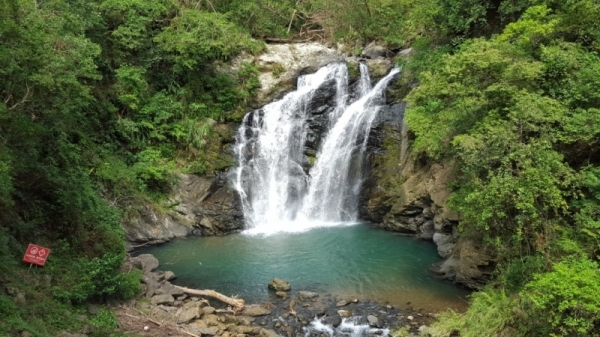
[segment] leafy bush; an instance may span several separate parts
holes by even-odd
[[[564,260],[554,265],[552,271],[544,274],[538,274],[532,282],[528,283],[520,294],[530,317],[525,325],[529,328],[527,335],[536,336],[585,336],[600,336],[600,283],[600,270],[597,263],[586,258],[574,257]]]

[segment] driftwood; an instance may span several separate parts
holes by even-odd
[[[202,290],[192,289],[178,286],[174,286],[181,290],[185,293],[198,296],[205,296],[209,297],[214,298],[231,306],[237,312],[242,311],[244,307],[245,303],[243,299],[240,299],[228,297],[213,290]]]

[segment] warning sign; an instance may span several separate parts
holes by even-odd
[[[34,264],[41,266],[44,266],[47,258],[50,252],[50,249],[40,246],[32,244],[29,244],[26,252],[23,258],[23,262]]]

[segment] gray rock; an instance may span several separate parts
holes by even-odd
[[[271,311],[265,308],[258,306],[248,306],[244,309],[243,313],[244,315],[253,317],[269,315]]]
[[[455,245],[454,243],[445,243],[445,244],[438,246],[437,250],[439,255],[443,258],[447,258],[451,256],[453,252]]]
[[[399,51],[397,54],[398,57],[405,57],[409,55],[413,52],[413,47],[409,48]]]
[[[340,307],[348,305],[350,302],[346,300],[340,300],[342,301],[338,301],[336,304],[336,307]]]
[[[214,327],[196,327],[196,329],[195,329],[198,335],[213,335],[217,334],[218,330],[218,328]]]
[[[452,235],[440,233],[435,233],[432,238],[435,244],[439,246],[440,246],[452,241]]]
[[[338,310],[337,312],[339,316],[346,318],[351,317],[352,315],[352,313],[350,311],[346,310]]]
[[[164,278],[166,281],[170,281],[176,278],[175,274],[171,271],[166,271],[164,274]]]
[[[335,328],[337,328],[342,322],[342,317],[337,315],[333,315],[325,318],[324,321],[325,324],[331,325]]]
[[[23,331],[20,333],[20,337],[32,337],[34,336],[31,332],[27,331]]]
[[[194,319],[201,317],[199,313],[200,307],[189,306],[187,307],[183,307],[177,318],[177,323],[179,324],[183,324],[188,323]]]
[[[263,328],[260,333],[260,336],[263,337],[279,337],[279,335],[276,331],[269,329],[265,329]]]
[[[165,282],[159,289],[160,293],[167,294],[174,296],[179,296],[184,295],[184,292],[180,289],[168,282]]]
[[[377,327],[379,325],[379,321],[378,318],[373,315],[369,315],[368,314],[367,319],[369,326],[373,327]]]
[[[266,46],[267,52],[257,57],[245,56],[240,57],[233,60],[233,64],[238,65],[244,62],[254,63],[259,70],[259,78],[261,85],[258,94],[256,106],[260,106],[272,100],[282,93],[287,91],[295,86],[297,77],[300,72],[304,73],[313,72],[329,63],[340,61],[344,61],[345,57],[343,54],[318,43],[296,43],[292,44],[270,44]]]
[[[277,291],[288,291],[292,288],[291,287],[290,283],[283,280],[279,278],[275,278],[269,282],[268,287]]]
[[[166,304],[173,304],[174,300],[173,296],[169,294],[163,294],[159,295],[156,295],[151,298],[151,302],[153,305]]]
[[[390,53],[387,48],[380,46],[374,44],[374,43],[370,43],[362,52],[360,56],[372,59],[379,59],[386,58]]]
[[[138,256],[133,258],[132,257],[132,262],[135,267],[140,269],[144,271],[145,272],[151,272],[155,270],[159,265],[159,262],[153,255],[149,254],[142,254]]]
[[[207,307],[203,307],[202,309],[205,314],[210,315],[208,314],[213,314],[216,310],[215,308],[210,306],[205,306]]]
[[[303,300],[309,299],[313,299],[319,296],[317,293],[308,291],[299,291],[298,296]]]

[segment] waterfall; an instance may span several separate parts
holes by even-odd
[[[372,89],[367,66],[360,63],[360,77],[354,91],[354,101],[350,103],[347,67],[345,63],[335,63],[325,66],[315,73],[299,77],[297,90],[289,93],[282,98],[247,114],[237,132],[235,149],[238,165],[234,172],[233,183],[240,196],[247,228],[257,233],[271,233],[279,231],[300,231],[314,226],[333,225],[357,220],[357,204],[363,176],[363,159],[370,129],[379,109],[385,104],[384,93],[389,82],[400,72],[395,68]],[[319,118],[311,115],[310,104],[321,97],[327,89],[333,87],[335,91],[321,135],[322,141],[315,160],[307,156],[306,145],[309,140],[309,120]]]

